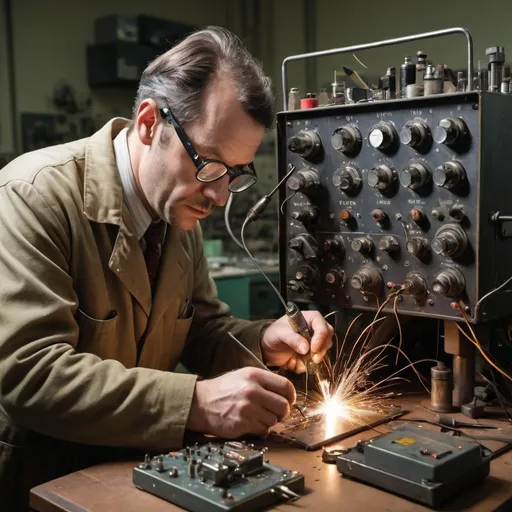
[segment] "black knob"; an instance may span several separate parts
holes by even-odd
[[[448,161],[437,167],[434,171],[433,180],[436,185],[444,188],[451,189],[465,179],[466,175],[464,167],[458,161]]]
[[[417,190],[420,189],[430,182],[431,174],[428,168],[424,165],[420,163],[413,163],[408,165],[405,169],[401,171],[399,178],[400,182],[403,187],[407,187],[413,190]]]
[[[454,205],[449,209],[449,214],[452,218],[458,222],[462,222],[464,219],[466,215],[466,209],[464,205],[458,203]]]
[[[318,208],[314,207],[308,207],[304,209],[299,211],[297,211],[292,213],[292,217],[293,219],[305,224],[308,223],[312,223],[316,221],[318,217],[319,213]]]
[[[310,285],[316,282],[318,278],[318,271],[314,268],[308,265],[303,265],[298,268],[295,274],[295,279],[306,284],[306,285]]]
[[[444,118],[439,123],[437,127],[435,128],[433,137],[436,143],[440,144],[444,144],[448,146],[453,146],[463,141],[467,137],[469,132],[465,123],[461,118]]]
[[[311,235],[307,234],[302,234],[292,238],[288,242],[288,247],[296,251],[301,254],[304,258],[309,259],[315,258],[317,255],[317,244],[315,239]]]
[[[338,255],[343,253],[344,249],[342,240],[340,239],[333,238],[331,239],[326,239],[324,242],[323,246],[324,252],[334,255]]]
[[[388,215],[382,210],[380,209],[373,209],[371,213],[372,218],[378,223],[386,223],[389,219]]]
[[[346,276],[343,270],[336,268],[329,270],[325,276],[325,280],[328,284],[343,287],[345,284]]]
[[[374,244],[372,239],[368,237],[355,238],[351,243],[351,247],[354,251],[362,253],[371,253],[374,247]]]
[[[406,243],[406,247],[408,252],[413,255],[420,259],[424,257],[428,254],[429,250],[429,244],[427,239],[419,237],[414,237]]]
[[[439,229],[437,231],[431,245],[433,251],[438,255],[455,258],[463,254],[467,247],[468,243],[468,239],[465,230],[457,224],[447,224]]]
[[[369,171],[367,180],[370,187],[376,188],[380,190],[384,190],[390,188],[393,184],[396,178],[396,172],[390,167],[384,164],[376,166]]]
[[[427,283],[425,279],[419,274],[415,272],[410,272],[406,277],[404,283],[405,293],[415,296],[425,296],[427,293]]]
[[[297,154],[305,159],[312,160],[321,154],[322,146],[321,140],[317,132],[304,130],[288,139],[288,149],[292,152]]]
[[[400,246],[398,241],[395,237],[391,236],[384,236],[380,241],[378,246],[379,250],[383,251],[389,254],[392,254],[400,250]]]
[[[414,148],[425,146],[431,142],[431,133],[427,124],[420,120],[415,120],[407,123],[402,129],[400,133],[400,139],[402,143]]]
[[[382,150],[388,148],[394,144],[397,139],[397,135],[396,131],[394,127],[391,123],[386,122],[382,122],[374,126],[371,131],[368,137],[369,142],[372,147]]]
[[[288,283],[288,288],[293,292],[299,293],[303,293],[305,288],[304,287],[303,283],[300,282],[296,280],[289,280]]]
[[[438,273],[435,277],[432,288],[435,293],[449,297],[455,298],[459,296],[464,292],[465,286],[465,279],[463,274],[458,269],[452,268],[448,268]]]
[[[291,190],[295,192],[307,192],[313,189],[319,185],[320,181],[319,176],[317,172],[311,169],[303,169],[293,174],[288,180],[287,183],[287,187]]]
[[[380,272],[372,267],[362,267],[354,274],[351,280],[351,284],[353,288],[362,292],[363,293],[371,293],[380,294],[382,289],[383,281]]]
[[[354,154],[360,151],[362,139],[361,133],[357,127],[350,125],[349,125],[336,129],[331,137],[331,144],[334,149],[341,152]]]
[[[357,167],[351,166],[347,166],[336,170],[333,176],[333,185],[346,192],[350,192],[355,191],[359,189],[361,185],[361,180],[360,173]]]

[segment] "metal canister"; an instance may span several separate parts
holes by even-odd
[[[345,93],[346,85],[344,81],[338,81],[338,76],[336,70],[334,72],[334,80],[330,87],[332,87],[331,102],[334,104],[344,104],[346,100]]]
[[[298,88],[293,87],[290,90],[288,98],[288,110],[291,111],[299,110],[301,102],[300,93]]]
[[[402,98],[406,97],[406,90],[407,86],[411,84],[415,84],[416,78],[416,65],[412,61],[411,56],[406,56],[404,62],[401,66],[400,71],[400,95]]]
[[[433,65],[428,65],[424,77],[424,96],[428,96],[442,93],[443,82],[439,75],[436,78],[436,71]]]
[[[453,373],[451,369],[447,367],[442,363],[438,362],[437,366],[431,368],[431,410],[438,412],[451,412],[453,409],[452,401],[453,385]]]

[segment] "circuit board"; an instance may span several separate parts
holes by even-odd
[[[342,418],[330,418],[323,415],[314,415],[303,418],[297,410],[282,422],[272,427],[270,434],[291,442],[307,450],[316,450],[324,446],[349,437],[360,432],[396,418],[408,412],[397,406],[382,407],[379,411],[373,411],[349,420]]]
[[[271,464],[265,460],[265,450],[258,450],[253,445],[243,442],[231,441],[223,443],[214,442],[199,446],[195,445],[176,452],[154,456],[147,455],[144,462],[133,469],[133,482],[136,487],[153,494],[185,509],[199,512],[222,511],[241,511],[261,509],[283,501],[295,500],[300,497],[297,493],[304,489],[304,476],[296,471],[289,470]]]

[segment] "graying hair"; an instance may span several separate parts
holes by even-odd
[[[134,120],[142,100],[153,98],[160,108],[168,106],[180,123],[191,122],[200,115],[204,93],[211,80],[226,73],[234,78],[238,88],[237,97],[246,112],[255,120],[267,128],[272,126],[274,114],[273,110],[274,100],[270,78],[265,75],[261,63],[251,55],[237,36],[225,29],[218,27],[209,27],[191,34],[180,43],[152,61],[143,72],[138,89],[133,112]]]

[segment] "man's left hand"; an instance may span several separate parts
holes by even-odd
[[[271,366],[277,366],[295,371],[297,373],[303,373],[306,369],[301,356],[308,354],[310,350],[313,361],[317,363],[323,359],[328,349],[332,346],[333,328],[318,311],[302,311],[312,334],[311,347],[304,337],[294,332],[289,323],[286,315],[271,324],[265,331],[261,343],[264,362]]]

